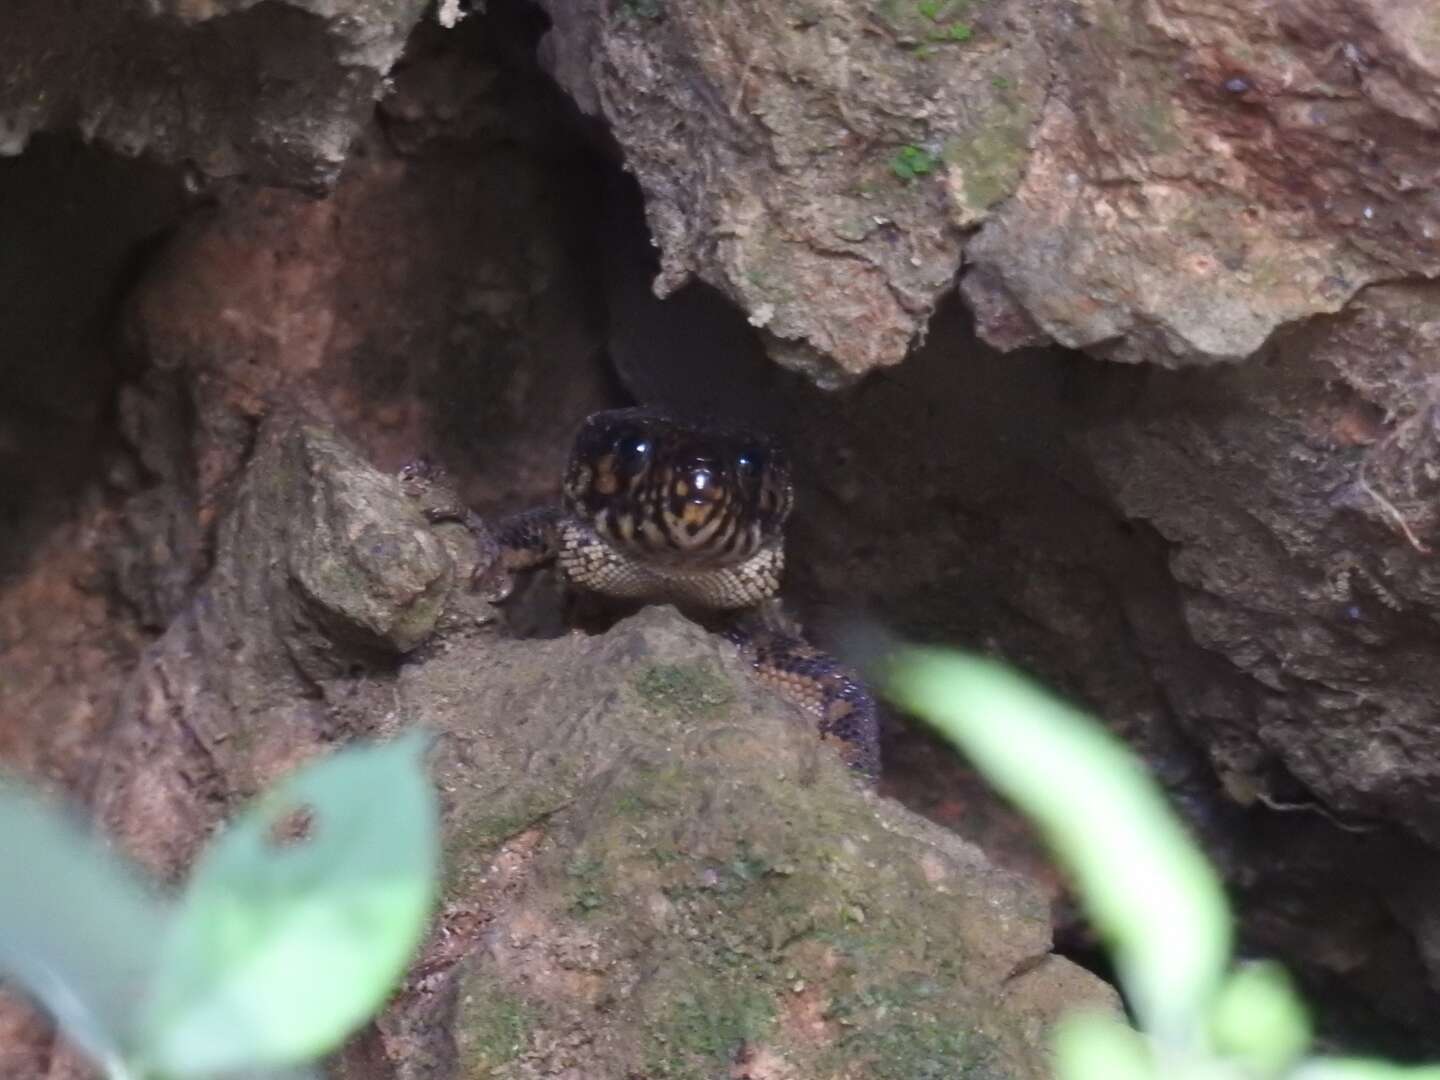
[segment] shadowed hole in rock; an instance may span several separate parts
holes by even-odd
[[[35,136],[24,155],[0,160],[0,295],[4,295],[4,364],[0,368],[0,583],[22,571],[51,528],[75,515],[87,489],[99,482],[112,489],[134,489],[146,484],[146,463],[126,458],[117,426],[115,394],[122,376],[136,372],[119,336],[119,309],[130,287],[178,220],[187,202],[177,172],[148,162],[128,160],[62,135]]]

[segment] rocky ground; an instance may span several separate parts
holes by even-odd
[[[526,3],[498,0],[460,21],[412,1],[120,3],[84,22],[41,0],[25,0],[0,16],[0,273],[0,756],[13,770],[88,798],[133,849],[171,874],[242,793],[322,743],[384,727],[377,696],[408,685],[393,656],[428,637],[449,559],[426,534],[372,548],[363,513],[319,539],[361,556],[364,605],[334,598],[357,582],[248,523],[276,409],[300,410],[342,435],[304,443],[308,483],[321,483],[349,443],[383,472],[429,448],[486,513],[532,504],[551,491],[572,425],[588,410],[636,398],[778,428],[795,450],[802,486],[791,546],[791,599],[828,641],[857,620],[1000,654],[1091,707],[1143,752],[1228,873],[1252,949],[1284,956],[1326,1005],[1331,1031],[1369,1045],[1426,1050],[1440,986],[1437,683],[1434,381],[1440,40],[1424,0],[1082,0]],[[1026,837],[950,756],[894,717],[883,790],[987,847],[989,858],[1056,890]],[[474,902],[508,928],[531,899],[573,888],[562,854],[615,841],[561,816],[552,831],[495,836],[486,856],[543,869]],[[582,974],[565,987],[522,985],[511,946],[441,966],[502,974],[517,1017],[542,1017],[555,1046],[508,1067],[558,1070],[577,1005],[620,984]],[[745,824],[695,837],[740,911],[777,901],[791,878],[761,875],[758,893],[723,876]],[[309,644],[232,633],[237,613],[295,598]],[[875,814],[968,866],[985,860],[858,796],[821,837]],[[386,480],[346,465],[344,499],[380,519],[403,512]],[[662,619],[616,630],[659,650],[703,645]],[[683,866],[616,901],[627,906],[687,889]],[[412,1037],[399,1019],[359,1049],[379,1062]],[[570,638],[566,663],[599,665],[611,642]],[[242,534],[288,568],[242,571]],[[999,992],[990,975],[952,995],[960,1012]],[[334,509],[298,501],[294,513],[320,530]],[[204,681],[220,649],[245,660]],[[1014,957],[1044,954],[1033,926]],[[1024,910],[1036,897],[1000,873]],[[584,806],[604,792],[572,778]]]
[[[385,1077],[899,1077],[971,1075],[1041,1079],[1049,1074],[1045,1032],[1064,1009],[1119,1006],[1109,986],[1052,952],[1047,897],[1030,880],[994,865],[979,848],[875,794],[817,738],[808,717],[760,686],[727,644],[667,609],[651,609],[603,633],[524,642],[502,633],[495,613],[463,586],[474,563],[473,540],[459,525],[432,532],[393,476],[378,472],[325,427],[280,413],[266,421],[217,539],[213,565],[203,585],[142,657],[124,690],[89,792],[105,831],[161,878],[176,879],[232,809],[304,760],[353,738],[384,737],[418,724],[437,735],[430,763],[444,802],[446,845],[442,904],[429,939],[396,1001],[334,1064],[334,1075],[364,1080]],[[68,1055],[44,1064],[33,1035],[9,1046],[15,1075],[88,1076]]]

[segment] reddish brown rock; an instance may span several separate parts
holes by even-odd
[[[1440,45],[1428,0],[1246,0],[1161,6],[1116,0],[1087,0],[1055,27],[1054,80],[1020,189],[968,246],[967,294],[981,312],[980,333],[1005,348],[1017,342],[1001,295],[1058,342],[1117,359],[1175,365],[1245,359],[1281,327],[1340,310],[1369,283],[1440,273],[1440,151]]]

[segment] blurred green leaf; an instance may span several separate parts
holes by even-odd
[[[1219,879],[1167,806],[1159,789],[1124,746],[1089,719],[995,662],[939,650],[905,649],[891,669],[890,692],[902,704],[934,724],[976,763],[988,780],[1035,821],[1073,878],[1088,912],[1112,948],[1117,970],[1144,1029],[1167,1046],[1198,1047],[1209,1037],[1203,1025],[1230,956],[1232,932],[1229,910]]]
[[[1440,1080],[1440,1066],[1423,1066],[1407,1067],[1380,1061],[1356,1059],[1330,1059],[1318,1058],[1305,1062],[1288,1074],[1287,1080]]]
[[[45,805],[12,780],[0,780],[0,915],[0,976],[10,979],[48,1010],[71,1040],[117,1076],[125,1074],[119,1058],[134,1020],[136,1004],[154,966],[155,956],[166,929],[167,908],[132,869],[63,812]]]
[[[1308,1015],[1285,971],[1277,964],[1266,962],[1245,965],[1236,970],[1223,985],[1213,1009],[1211,1023],[1216,1051],[1224,1056],[1234,1058],[1265,1077],[1277,1074],[1293,1063],[1309,1046],[1312,1036]]]
[[[438,852],[436,798],[420,762],[424,738],[415,734],[385,745],[347,750],[308,768],[267,794],[205,851],[182,901],[174,930],[166,942],[142,1019],[140,1053],[145,1066],[166,1077],[192,1077],[248,1069],[273,1068],[309,1060],[332,1049],[384,1002],[420,940],[433,902]],[[284,835],[299,828],[304,836],[287,840]]]
[[[1157,1080],[1157,1073],[1151,1057],[1150,1049],[1143,1037],[1124,1024],[1105,1014],[1077,1013],[1063,1018],[1057,1026],[1055,1036],[1055,1065],[1057,1080]]]

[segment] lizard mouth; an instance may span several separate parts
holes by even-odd
[[[648,409],[626,409],[596,413],[587,419],[575,439],[565,485],[566,509],[590,524],[607,543],[631,556],[658,565],[706,569],[742,563],[766,545],[780,542],[793,499],[789,466],[775,442],[752,432],[680,421]]]

